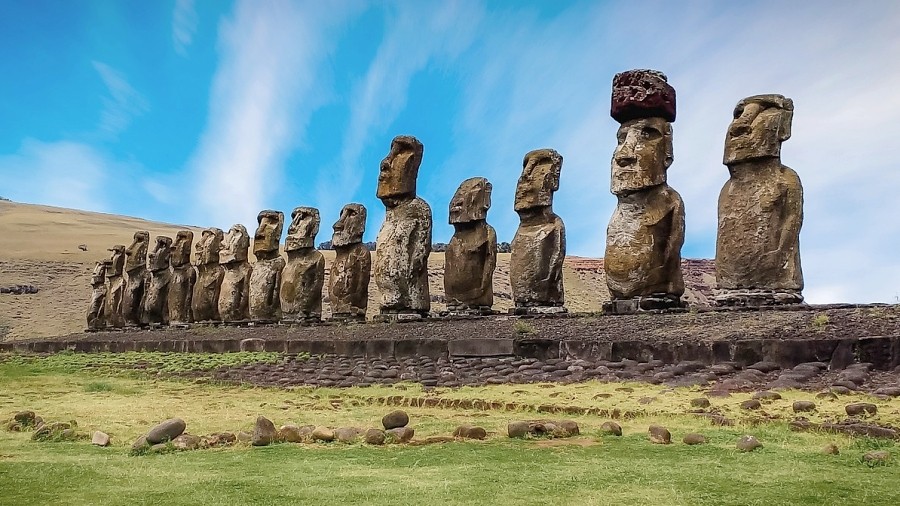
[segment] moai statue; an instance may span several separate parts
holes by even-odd
[[[335,259],[331,266],[329,284],[329,300],[331,307],[333,320],[348,320],[365,321],[368,302],[368,293],[371,271],[371,252],[361,243],[366,226],[367,210],[362,204],[351,203],[344,206],[337,221],[333,226],[332,245],[336,254]]]
[[[170,262],[172,243],[172,238],[164,236],[157,236],[155,245],[148,258],[148,265],[150,274],[145,293],[142,322],[147,325],[163,325],[169,322],[168,296],[169,286],[173,275],[170,270]]]
[[[106,272],[109,265],[109,260],[96,262],[95,267],[92,273],[91,282],[92,290],[90,304],[87,313],[87,331],[95,331],[104,329],[106,327],[105,314],[105,302],[107,293],[106,282]]]
[[[523,159],[523,170],[516,188],[514,207],[520,218],[520,223],[511,245],[510,280],[515,307],[511,313],[557,313],[566,312],[564,305],[563,267],[566,249],[565,227],[562,220],[552,210],[553,193],[558,190],[563,157],[553,149],[541,149],[528,152]]]
[[[192,322],[192,303],[193,289],[196,279],[196,272],[191,262],[191,249],[193,241],[193,232],[189,230],[180,230],[177,234],[171,250],[171,281],[168,288],[168,304],[169,312],[168,319],[170,325],[186,324]]]
[[[484,177],[475,177],[463,181],[452,198],[449,209],[449,221],[454,227],[455,231],[445,253],[444,285],[448,311],[452,313],[492,314],[491,307],[493,303],[493,273],[496,266],[497,248],[496,232],[486,221],[486,216],[491,204],[492,184]]]
[[[126,255],[125,245],[115,245],[108,250],[111,254],[106,271],[106,284],[105,319],[108,327],[117,328],[122,328],[126,324],[123,315],[123,305],[125,290],[125,281],[123,273]]]
[[[292,221],[289,227],[285,245],[287,260],[281,275],[280,301],[284,321],[320,322],[322,309],[322,290],[324,285],[325,261],[323,254],[314,248],[314,241],[319,230],[320,218],[318,209],[311,207],[296,207],[291,214]]]
[[[279,321],[281,317],[280,294],[281,275],[285,265],[285,260],[280,256],[279,247],[283,228],[284,216],[281,211],[265,210],[258,214],[258,226],[254,238],[253,251],[257,260],[253,267],[250,277],[250,296],[249,307],[251,320],[261,323],[271,323]]]
[[[220,321],[218,306],[219,296],[224,274],[224,268],[220,263],[220,249],[222,245],[224,234],[220,228],[205,228],[195,246],[196,254],[196,271],[197,277],[193,287],[193,293],[191,299],[192,318],[197,322]]]
[[[663,73],[652,70],[633,70],[618,74],[613,78],[611,116],[621,124],[617,133],[618,143],[611,160],[611,192],[617,197],[618,203],[608,225],[604,266],[612,302],[604,304],[604,310],[613,313],[629,313],[640,309],[649,310],[683,307],[680,298],[685,291],[681,267],[681,250],[684,240],[684,206],[680,195],[667,184],[667,171],[673,160],[672,123],[675,119],[675,91]]]
[[[718,232],[716,254],[716,270],[717,286],[721,291],[715,300],[721,305],[761,305],[801,303],[804,282],[800,263],[799,236],[803,218],[803,194],[800,180],[795,171],[780,162],[781,144],[790,138],[793,113],[793,101],[780,94],[750,96],[739,102],[734,111],[734,117],[726,136],[724,156],[730,175],[720,194],[718,204]]]
[[[234,224],[224,237],[221,244],[219,255],[219,262],[224,268],[218,302],[218,310],[220,319],[226,323],[241,323],[249,320],[250,279],[252,269],[248,259],[250,240],[246,228],[240,224]]]
[[[133,326],[141,325],[146,282],[148,277],[147,268],[147,257],[150,239],[149,231],[138,231],[134,234],[132,243],[125,251],[126,258],[125,263],[126,280],[122,306],[122,312],[126,325]]]
[[[380,312],[388,318],[414,318],[428,315],[430,308],[430,298],[428,281],[428,258],[431,251],[432,231],[432,216],[430,207],[424,200],[416,196],[416,181],[423,154],[423,145],[413,136],[398,136],[393,139],[390,152],[381,162],[376,196],[382,201],[386,208],[385,218],[376,240],[376,254],[374,272],[376,284],[381,293]]]

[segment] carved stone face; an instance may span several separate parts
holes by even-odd
[[[92,271],[91,282],[91,286],[99,286],[104,284],[108,268],[110,265],[110,261],[100,261],[96,262],[94,270]]]
[[[552,206],[553,192],[558,191],[561,168],[563,160],[561,155],[552,149],[539,149],[526,154],[523,163],[523,171],[518,181],[516,189],[514,207],[516,211],[539,207]]]
[[[262,254],[274,252],[278,250],[283,228],[284,216],[281,211],[265,210],[259,213],[258,218],[258,226],[254,238],[254,254]]]
[[[125,260],[125,245],[115,245],[111,248],[107,250],[111,252],[106,273],[107,277],[122,276]]]
[[[129,272],[146,266],[148,249],[150,238],[149,232],[145,231],[138,231],[134,234],[132,244],[127,248],[126,253],[125,271]]]
[[[782,142],[790,138],[793,113],[793,101],[780,95],[759,95],[742,99],[734,109],[734,118],[727,131],[723,164],[728,165],[763,158],[779,157]]]
[[[491,205],[492,184],[484,177],[474,177],[462,182],[450,202],[449,219],[449,224],[464,223],[484,220]]]
[[[416,196],[416,183],[418,171],[423,155],[423,145],[413,136],[396,136],[392,142],[390,152],[381,162],[376,195],[379,199]]]
[[[203,230],[199,240],[195,246],[197,257],[197,265],[218,264],[219,260],[220,250],[224,236],[223,230],[214,227]]]
[[[189,230],[182,230],[177,233],[171,252],[171,264],[175,267],[179,267],[190,263],[191,247],[193,240],[193,232]]]
[[[611,192],[616,195],[622,195],[661,184],[666,182],[666,171],[673,161],[672,138],[672,125],[662,118],[644,118],[629,121],[621,125],[617,133],[618,143],[613,155],[611,181]]]
[[[153,250],[149,254],[149,269],[152,271],[158,271],[167,269],[170,264],[170,258],[172,243],[172,239],[165,236],[157,236]]]
[[[314,242],[320,226],[320,217],[318,209],[311,207],[301,207],[294,208],[291,214],[292,221],[289,227],[285,245],[285,251],[294,251],[305,248],[310,248],[314,247]]]
[[[341,211],[338,221],[333,226],[332,247],[341,247],[362,242],[362,238],[365,231],[367,216],[367,210],[362,204],[352,203],[344,206]]]
[[[236,224],[224,235],[219,252],[219,260],[220,264],[227,264],[237,262],[246,262],[248,258],[248,252],[250,240],[246,228],[240,224]]]

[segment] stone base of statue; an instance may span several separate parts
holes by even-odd
[[[191,329],[193,325],[192,323],[182,322],[170,322],[168,326],[171,329],[182,330],[186,330]]]
[[[466,304],[458,305],[454,305],[448,304],[446,310],[440,312],[440,316],[453,318],[456,317],[463,318],[476,317],[491,316],[499,314],[499,311],[493,310],[491,306],[470,306]]]
[[[427,313],[422,313],[410,310],[382,310],[382,312],[373,316],[373,321],[379,323],[398,323],[416,321],[420,321],[430,315]]]
[[[298,314],[296,315],[283,315],[280,324],[289,326],[291,325],[308,326],[322,323],[321,314]]]
[[[221,325],[228,327],[246,327],[251,325],[252,321],[248,319],[249,320],[222,321]]]
[[[357,323],[365,323],[366,319],[366,315],[365,312],[351,313],[348,312],[344,313],[333,313],[331,317],[327,320],[330,322],[342,324]]]
[[[247,326],[252,327],[259,327],[270,326],[278,324],[280,320],[270,319],[251,319],[247,324]]]
[[[803,297],[801,293],[796,291],[784,291],[762,290],[746,289],[748,290],[724,290],[719,292],[714,299],[717,306],[734,307],[748,307],[752,308],[761,307],[803,304]]]
[[[218,327],[224,323],[220,320],[205,320],[203,321],[193,322],[191,325],[194,327]]]
[[[508,315],[515,315],[519,316],[524,315],[559,315],[568,313],[568,309],[563,306],[551,306],[532,305],[528,306],[517,306],[508,310]]]
[[[602,308],[604,314],[619,315],[633,314],[644,311],[665,312],[678,312],[685,309],[686,305],[678,295],[662,293],[628,299],[616,299],[604,302]]]

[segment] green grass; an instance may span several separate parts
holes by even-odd
[[[737,421],[735,427],[717,427],[684,413],[697,391],[683,388],[670,393],[660,386],[629,384],[632,392],[617,390],[622,384],[520,385],[423,391],[418,385],[340,389],[270,389],[195,383],[185,380],[113,374],[113,369],[84,368],[72,371],[72,364],[86,357],[47,357],[0,361],[0,419],[22,409],[32,409],[49,421],[77,420],[80,433],[103,430],[112,436],[114,446],[99,449],[85,442],[32,442],[30,432],[0,432],[0,503],[5,504],[492,504],[712,504],[900,504],[900,447],[894,441],[789,431],[787,411],[793,398],[812,398],[810,393],[784,392],[785,399],[765,405],[775,421],[759,424],[758,416],[731,408],[747,396],[711,400],[715,406]],[[450,434],[459,423],[480,424],[490,432],[487,441],[427,445],[371,447],[361,444],[279,444],[264,448],[244,446],[159,455],[128,456],[130,443],[156,422],[175,415],[186,419],[189,433],[248,430],[260,413],[280,425],[286,423],[372,427],[392,408],[379,403],[387,396],[514,400],[528,406],[550,403],[643,410],[619,421],[625,433],[621,438],[600,435],[599,426],[608,419],[594,416],[546,415],[525,407],[517,411],[407,407],[418,437]],[[510,440],[502,434],[509,420],[566,416],[579,422],[583,435],[569,440]],[[673,445],[651,445],[645,436],[649,424],[662,424],[673,432]],[[900,417],[900,401],[880,401],[876,422],[896,424]],[[860,460],[863,453],[877,449],[890,450],[894,460],[885,466],[870,467]],[[738,436],[747,433],[757,436],[765,447],[746,455],[733,449]],[[833,406],[821,400],[817,417],[828,418],[846,403],[871,398],[849,395]],[[679,443],[684,433],[697,431],[707,435],[707,445],[687,446]],[[841,448],[840,456],[823,455],[820,448],[833,441]],[[165,364],[170,357],[150,354],[141,360]],[[660,399],[646,406],[636,400],[649,395]]]

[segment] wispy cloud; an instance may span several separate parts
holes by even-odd
[[[109,96],[103,98],[103,108],[101,115],[99,129],[108,135],[116,136],[127,128],[134,117],[140,116],[149,110],[149,104],[145,97],[131,86],[122,73],[103,63],[94,60],[93,66],[100,76],[108,90]]]
[[[176,0],[173,13],[172,28],[172,33],[174,49],[180,56],[187,56],[187,50],[193,41],[193,37],[196,32],[198,23],[198,16],[195,8],[195,4],[194,0]]]

